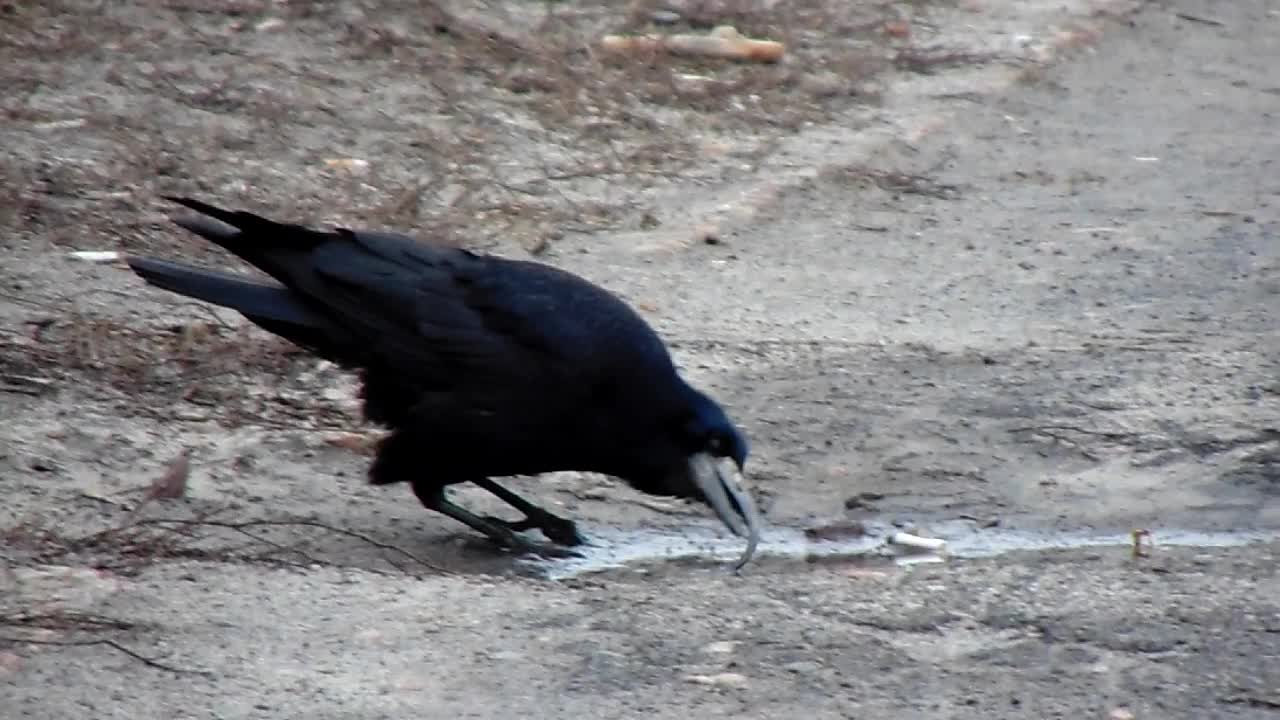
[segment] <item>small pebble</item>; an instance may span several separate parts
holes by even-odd
[[[23,662],[21,657],[14,653],[8,651],[4,651],[0,653],[0,674],[11,674],[16,673],[22,668]]]
[[[800,675],[811,675],[821,670],[822,666],[820,663],[809,660],[801,660],[788,663],[783,666],[783,669],[789,673]]]
[[[826,541],[836,541],[851,538],[862,537],[866,535],[866,530],[861,522],[849,522],[835,523],[827,525],[807,528],[803,532],[809,540]]]
[[[58,465],[48,458],[34,457],[29,462],[30,469],[39,472],[53,472],[58,470]]]
[[[843,94],[851,94],[853,89],[843,77],[833,72],[824,72],[804,77],[801,82],[802,88],[811,95],[818,98],[834,97]]]
[[[720,235],[719,230],[715,225],[709,224],[705,224],[697,227],[694,234],[695,238],[702,243],[709,245],[720,245],[723,241]]]

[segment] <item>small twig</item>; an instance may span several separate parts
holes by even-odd
[[[182,528],[167,527],[173,525],[189,527],[208,527],[226,529],[237,533],[249,539],[253,544],[268,546],[269,550],[256,553],[249,558],[260,561],[272,559],[272,554],[293,554],[299,556],[306,563],[314,565],[322,564],[320,560],[310,555],[300,548],[299,544],[289,545],[282,544],[250,532],[245,523],[223,522],[208,520],[151,519],[137,521],[132,527],[157,526],[193,540],[199,539],[193,534],[184,532]],[[251,546],[247,545],[243,548],[223,549],[219,554],[232,555]],[[301,564],[281,559],[278,562],[301,567]]]
[[[117,501],[105,496],[99,495],[86,490],[81,490],[79,496],[103,504],[121,508],[129,508],[128,504]]]
[[[1275,699],[1271,698],[1245,694],[1240,694],[1223,698],[1222,702],[1226,704],[1241,705],[1257,708],[1262,708],[1276,710],[1280,710],[1280,698]]]
[[[628,498],[631,502],[657,512],[670,515],[690,515],[697,514],[697,510],[688,504],[666,503],[646,498]]]
[[[78,641],[66,641],[27,639],[0,636],[0,643],[24,644],[71,647],[106,646],[124,654],[150,667],[180,675],[185,674],[199,675],[208,677],[213,675],[206,671],[181,668],[167,664],[141,654],[121,644],[109,639],[101,639]]]
[[[1217,27],[1225,27],[1225,23],[1217,20],[1197,16],[1183,12],[1174,12],[1175,16],[1185,21]]]
[[[6,392],[36,396],[46,392],[54,386],[54,381],[46,378],[25,375],[8,374],[0,376],[0,381],[4,381],[0,386],[0,392]]]
[[[1134,433],[1126,432],[1104,431],[1091,430],[1075,426],[1046,424],[1046,425],[1019,427],[1011,428],[1008,432],[1033,432],[1048,435],[1054,431],[1079,433],[1085,435],[1101,437],[1111,440],[1120,440],[1133,437]]]
[[[39,301],[17,296],[0,290],[0,298],[4,298],[30,307],[48,310],[53,310],[58,309],[53,304]]]
[[[1013,433],[1028,432],[1035,433],[1074,447],[1084,457],[1093,461],[1100,461],[1099,457],[1082,446],[1081,442],[1063,433],[1076,433],[1082,435],[1101,438],[1114,442],[1133,441],[1140,437],[1138,433],[1107,431],[1096,431],[1069,425],[1050,425],[1018,427],[1009,429]]]
[[[249,528],[262,527],[283,527],[296,526],[320,529],[356,539],[376,548],[395,553],[422,566],[438,572],[449,574],[447,570],[421,558],[414,554],[398,546],[380,541],[358,532],[310,520],[252,520],[237,522],[220,521],[204,519],[165,519],[157,518],[138,520],[134,526],[153,525],[161,526],[171,525],[217,527],[238,532],[264,544],[269,544],[279,549],[294,552],[298,550],[265,539],[248,532]]]
[[[96,614],[73,611],[65,611],[38,613],[20,611],[7,614],[0,614],[0,626],[47,629],[75,629],[82,630],[101,629],[130,630],[136,628],[135,624],[127,621]]]

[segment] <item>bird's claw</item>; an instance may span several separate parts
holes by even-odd
[[[567,547],[533,541],[513,533],[510,537],[499,542],[509,550],[521,554],[537,555],[546,559],[583,558],[583,554]],[[515,531],[524,521],[515,522],[498,521]]]
[[[535,543],[534,542],[532,552],[548,559],[580,559],[584,557],[582,553],[569,548],[556,545]]]
[[[514,532],[522,532],[532,529],[539,529],[546,538],[562,546],[577,546],[586,544],[586,539],[578,532],[575,522],[545,512],[536,516],[530,516],[518,521],[512,521],[491,517],[487,519],[503,526]]]
[[[586,544],[586,540],[578,531],[574,522],[553,516],[549,516],[541,521],[538,526],[545,537],[562,546],[577,546]]]

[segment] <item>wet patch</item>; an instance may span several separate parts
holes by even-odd
[[[838,561],[864,562],[869,565],[901,565],[998,556],[1015,552],[1030,552],[1099,547],[1133,547],[1138,541],[1133,532],[1101,532],[1086,530],[1052,530],[979,528],[965,520],[932,525],[926,536],[947,541],[945,548],[937,552],[908,547],[892,542],[899,530],[888,524],[864,524],[862,532],[815,539],[810,532],[797,528],[773,525],[763,529],[755,560],[741,572],[749,575],[755,565],[792,561],[811,563]],[[592,532],[592,544],[579,548],[583,557],[558,559],[521,559],[519,563],[549,579],[560,580],[595,573],[673,563],[706,565],[723,564],[728,573],[743,550],[743,541],[700,525],[677,532],[650,529],[636,530],[598,529]],[[1141,539],[1141,548],[1148,552],[1160,546],[1222,548],[1280,539],[1280,530],[1205,531],[1156,527]]]

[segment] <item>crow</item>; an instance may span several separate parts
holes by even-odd
[[[749,562],[759,538],[759,516],[740,480],[749,451],[747,439],[715,401],[680,378],[664,342],[642,318],[616,295],[578,276],[549,265],[424,243],[404,234],[336,228],[324,231],[218,207],[187,197],[164,197],[201,215],[172,219],[177,225],[221,247],[267,274],[271,282],[154,258],[128,256],[129,267],[150,285],[238,311],[254,324],[359,375],[364,418],[388,429],[368,472],[371,484],[409,483],[421,504],[472,528],[510,551],[556,557],[579,555],[572,547],[586,543],[574,523],[535,505],[494,482],[493,477],[532,476],[565,469],[611,475],[648,494],[692,499],[707,504],[731,532],[748,540],[737,569]],[[475,514],[447,499],[446,487],[466,481],[484,489],[525,515],[519,522]],[[531,541],[523,532],[537,529],[555,545]]]

